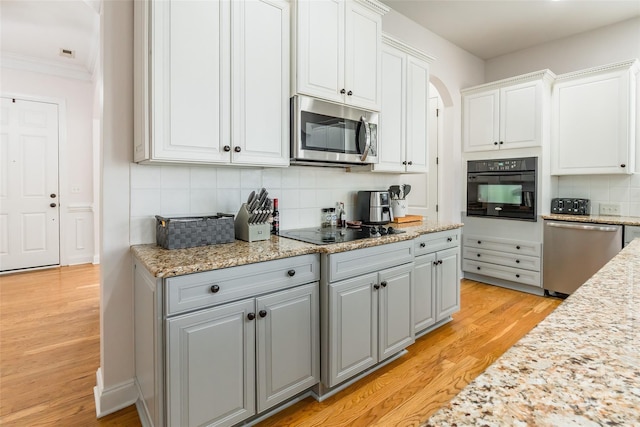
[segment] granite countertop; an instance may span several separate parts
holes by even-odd
[[[548,215],[542,215],[542,219],[565,221],[570,221],[590,223],[636,226],[640,226],[640,217],[614,216],[583,215],[555,214],[550,214]]]
[[[315,245],[277,236],[271,236],[269,240],[253,242],[248,242],[237,240],[231,243],[182,249],[170,250],[164,249],[154,244],[136,245],[132,246],[131,250],[152,275],[159,278],[163,278],[242,265],[308,254],[321,253],[336,253],[413,239],[423,234],[460,228],[464,224],[427,221],[402,225],[389,224],[396,228],[403,229],[406,233],[363,239],[351,242],[326,245]]]
[[[640,425],[640,239],[636,239],[569,297],[552,313],[467,386],[444,407],[432,416],[423,426],[563,426]]]

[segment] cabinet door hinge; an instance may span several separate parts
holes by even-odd
[[[439,113],[440,109],[437,108],[436,111],[436,117],[439,117]]]
[[[440,164],[439,163],[439,157],[436,157],[436,165]]]
[[[436,204],[435,209],[436,212],[440,211],[439,210],[439,205]]]

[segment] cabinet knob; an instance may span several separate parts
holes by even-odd
[[[408,165],[412,165],[413,164],[411,160],[410,162],[409,160]]]
[[[403,165],[407,165],[407,161],[403,161]]]
[[[247,317],[249,321],[250,320],[254,320],[255,318],[255,313],[248,313]]]
[[[500,145],[504,145],[502,144],[505,142],[501,141],[499,143]]]
[[[265,310],[260,310],[259,313],[258,313],[261,318],[263,318],[267,316],[267,311]]]
[[[50,198],[56,198],[57,195],[55,193],[51,193],[53,194],[50,194]]]
[[[287,273],[289,277],[291,277],[295,276],[296,272],[296,271],[292,269],[293,270],[289,270]]]
[[[515,262],[517,263],[520,263],[520,260],[518,259],[517,258]]]
[[[479,240],[476,242],[479,244],[481,244],[481,241]]]
[[[353,93],[351,90],[347,92],[348,97],[349,96],[352,96],[353,94]]]
[[[480,255],[478,252],[477,257],[481,257],[481,253]]]
[[[419,246],[422,248],[426,247],[426,243],[423,242],[422,244],[421,242]]]
[[[625,168],[626,166],[626,164],[621,164],[620,166],[621,168]]]
[[[516,277],[518,278],[521,276],[518,274],[516,274]]]
[[[518,245],[517,247],[516,245],[516,249],[518,249],[518,250],[522,248]]]
[[[452,241],[452,237],[448,237],[447,240],[447,242],[451,242]]]
[[[342,94],[345,94],[346,92],[346,91],[344,88],[340,90],[341,95]]]
[[[438,264],[437,260],[436,262],[435,260],[433,263],[434,266],[437,266]]]
[[[478,265],[477,270],[481,270],[481,267],[479,266]]]
[[[224,151],[227,152],[231,151],[231,147],[229,145],[225,145],[223,148]]]
[[[50,203],[50,207],[54,208],[58,205],[56,203]]]
[[[379,284],[383,287],[386,287],[387,286],[387,282],[386,281],[383,281]]]
[[[219,285],[212,285],[210,289],[212,293],[217,293],[220,289]]]
[[[379,284],[374,284],[374,286],[373,286],[375,290],[377,290],[381,287],[380,286]]]
[[[496,145],[497,147],[498,143],[497,141],[496,141],[494,141],[494,145]]]
[[[241,147],[239,146],[235,146],[234,149],[235,152],[237,153],[241,152]]]
[[[441,264],[444,262],[442,260],[438,260],[438,264],[442,265]]]

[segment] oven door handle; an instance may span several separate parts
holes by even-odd
[[[365,117],[361,116],[360,120],[365,130],[365,146],[361,156],[360,160],[364,162],[366,159],[370,150],[371,144],[371,134],[369,124]]]

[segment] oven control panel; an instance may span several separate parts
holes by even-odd
[[[554,198],[551,202],[551,214],[589,215],[590,213],[590,203],[589,199],[573,198]]]

